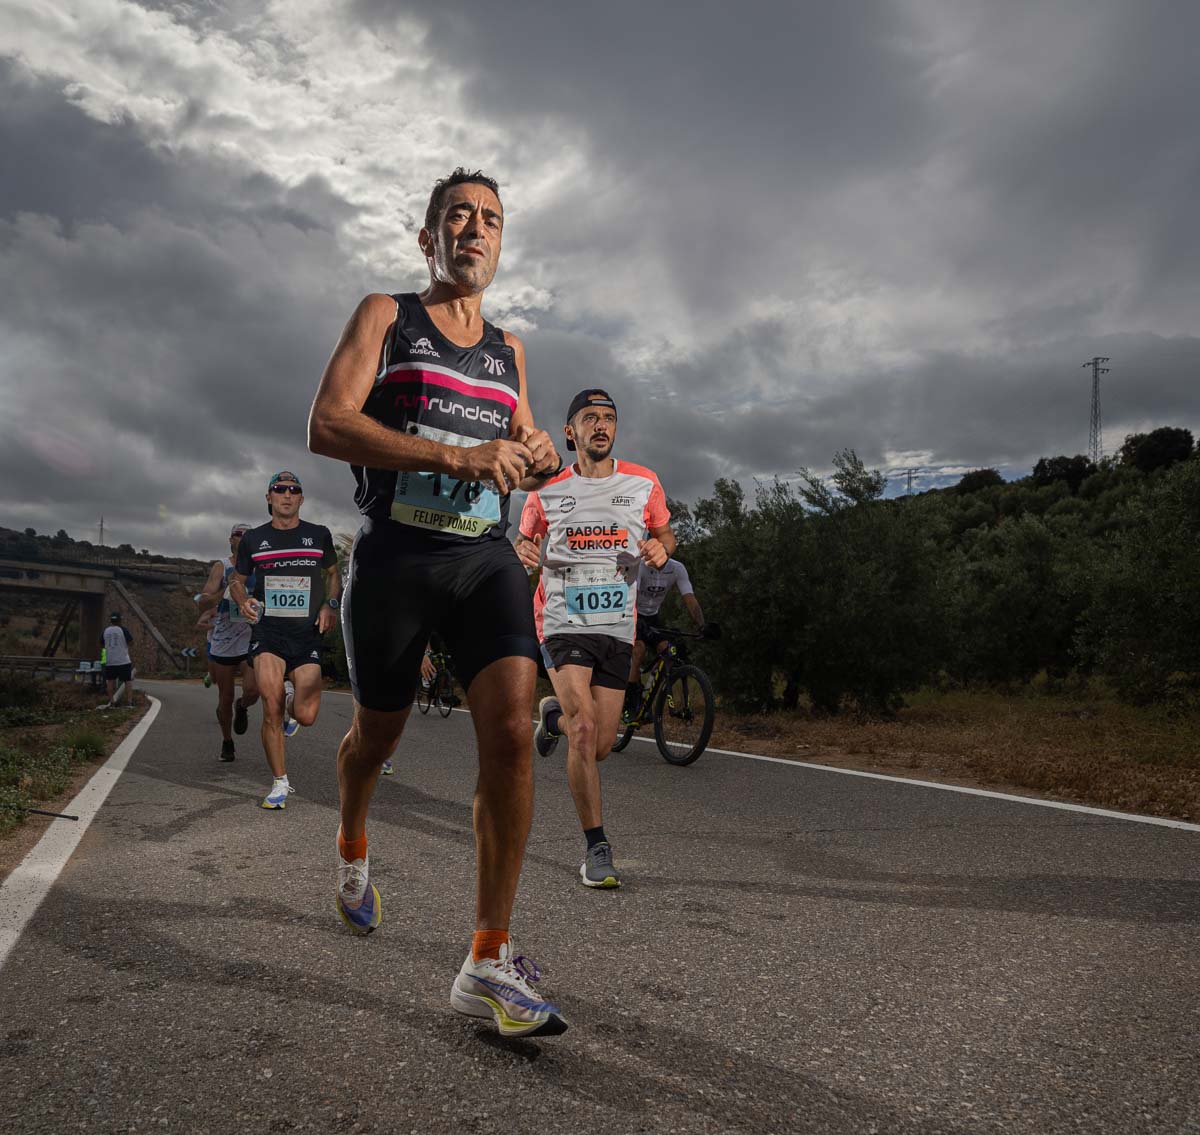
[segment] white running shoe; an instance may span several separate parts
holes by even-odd
[[[288,777],[275,777],[271,790],[261,803],[262,808],[272,810],[280,810],[285,809],[288,795],[295,791],[288,781]]]
[[[475,961],[469,952],[452,986],[450,1000],[453,1009],[466,1016],[494,1019],[502,1036],[554,1036],[565,1032],[568,1026],[557,1007],[541,999],[530,985],[540,979],[540,971],[534,962],[523,956],[513,957],[511,943],[500,946],[500,958]]]
[[[351,861],[346,861],[339,856],[338,887],[336,902],[338,914],[351,931],[359,935],[368,935],[381,923],[381,901],[378,891],[369,880],[369,856]]]

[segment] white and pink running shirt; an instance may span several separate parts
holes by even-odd
[[[519,530],[526,538],[545,537],[544,567],[534,601],[537,632],[541,642],[556,634],[598,634],[632,642],[635,635],[638,569],[638,545],[652,530],[669,524],[670,514],[659,479],[650,469],[623,461],[614,461],[614,472],[606,478],[584,478],[572,464],[525,500]]]

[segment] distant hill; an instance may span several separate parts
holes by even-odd
[[[151,571],[174,570],[176,574],[189,575],[207,572],[210,562],[181,557],[173,557],[152,553],[147,549],[138,550],[127,544],[116,546],[99,546],[85,540],[75,540],[61,528],[56,535],[39,534],[30,527],[22,531],[0,526],[0,559],[47,560],[65,562],[86,563],[128,568],[135,571],[142,567]]]

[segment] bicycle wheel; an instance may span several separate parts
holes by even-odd
[[[445,718],[449,716],[453,707],[454,693],[454,688],[452,676],[448,670],[443,669],[438,672],[435,681],[435,697],[441,717]]]
[[[432,703],[433,693],[432,695],[433,683],[426,683],[423,679],[418,681],[416,697],[417,705],[422,714],[427,714]]]
[[[618,737],[612,748],[611,752],[620,752],[624,750],[630,742],[634,735],[637,727],[633,725],[628,725]]]
[[[696,666],[682,665],[672,669],[656,701],[655,710],[655,739],[660,752],[669,763],[680,765],[692,764],[702,754],[711,736],[715,717],[715,699],[711,683],[706,674]]]

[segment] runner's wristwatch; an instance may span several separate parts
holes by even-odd
[[[337,597],[332,597],[327,600],[327,605],[334,610],[338,610],[340,605],[340,599]]]

